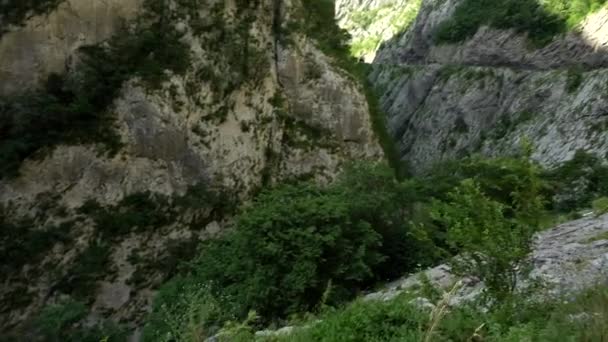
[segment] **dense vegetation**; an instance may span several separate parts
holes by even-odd
[[[263,323],[292,314],[315,310],[321,301],[330,304],[340,303],[376,281],[394,278],[402,271],[414,269],[422,264],[428,265],[433,261],[433,246],[417,228],[408,224],[408,192],[395,180],[392,170],[386,167],[366,165],[353,165],[330,187],[322,187],[309,183],[286,184],[260,194],[254,203],[239,215],[234,230],[221,238],[205,243],[197,260],[191,266],[191,274],[185,278],[180,278],[165,291],[173,292],[177,288],[192,288],[192,284],[205,284],[208,292],[202,293],[218,299],[218,310],[222,314],[209,319],[208,325],[222,325],[221,320],[245,318],[249,311],[256,310]],[[174,308],[179,300],[161,295],[162,304],[172,308],[172,312],[187,311],[186,307]],[[149,331],[155,336],[164,335],[169,328],[159,320],[160,326],[150,326]]]
[[[547,45],[556,35],[564,33],[573,28],[578,24],[590,13],[602,7],[607,2],[603,0],[550,0],[546,1],[528,0],[464,0],[456,9],[452,17],[441,24],[434,37],[437,43],[455,43],[466,39],[475,34],[480,26],[485,25],[500,29],[513,29],[520,33],[525,33],[533,44],[537,46]]]
[[[532,234],[539,229],[544,208],[540,199],[546,182],[540,176],[540,169],[525,157],[516,159],[506,158],[492,160],[470,159],[453,168],[454,172],[398,182],[388,167],[377,165],[353,165],[330,186],[322,187],[308,183],[287,184],[262,193],[253,204],[239,215],[233,230],[222,238],[204,245],[196,262],[190,265],[189,273],[176,279],[161,290],[147,332],[150,341],[188,329],[191,322],[175,318],[187,312],[201,313],[198,323],[202,333],[214,333],[228,321],[240,321],[255,311],[257,319],[252,326],[281,321],[295,314],[314,312],[326,306],[338,305],[377,282],[391,279],[399,275],[436,262],[453,254],[467,252],[474,257],[467,263],[458,265],[464,274],[472,272],[488,283],[488,298],[504,299],[510,297],[514,288],[513,266],[527,255]],[[178,327],[167,323],[179,321]]]
[[[164,9],[165,0],[146,0],[143,18],[135,28],[126,28],[114,36],[105,44],[81,47],[81,61],[75,70],[69,71],[64,75],[50,74],[43,89],[0,99],[0,178],[14,176],[23,160],[44,149],[48,150],[61,143],[101,143],[109,153],[118,151],[122,142],[114,131],[113,118],[110,107],[113,101],[119,94],[123,83],[133,77],[138,77],[151,87],[156,88],[167,78],[166,69],[176,73],[184,73],[189,65],[189,47],[180,40],[181,34],[162,16],[155,15]]]
[[[570,193],[573,186],[606,179],[607,170],[596,164],[598,159],[581,152],[575,160],[547,173],[528,160],[528,152],[517,158],[485,159],[474,157],[446,164],[425,176],[398,181],[390,167],[365,163],[352,164],[331,184],[324,186],[302,181],[283,184],[263,191],[237,216],[233,228],[219,239],[203,243],[196,258],[185,265],[175,278],[163,286],[155,300],[144,334],[146,341],[193,341],[218,333],[230,335],[229,342],[241,337],[251,340],[251,333],[268,325],[283,325],[289,320],[322,317],[324,322],[297,338],[331,341],[379,340],[420,336],[429,329],[428,314],[419,312],[420,308],[403,304],[405,299],[389,303],[359,302],[341,309],[341,305],[374,285],[444,260],[451,261],[457,273],[476,275],[488,285],[482,300],[491,307],[491,315],[485,316],[474,307],[453,310],[442,319],[434,334],[446,340],[471,334],[484,322],[483,335],[506,341],[513,340],[511,336],[533,336],[550,333],[555,324],[575,335],[578,322],[564,321],[565,312],[572,313],[571,305],[530,303],[523,312],[512,310],[523,305],[515,288],[515,265],[520,264],[529,251],[532,234],[542,228],[546,217],[563,201],[559,193]],[[164,224],[173,216],[171,207],[160,203],[154,196],[143,194],[127,198],[116,208],[105,208],[91,202],[80,210],[103,227],[99,242],[133,231]],[[104,246],[92,244],[90,256],[82,255],[82,268],[95,269]],[[569,204],[567,211],[590,206],[594,198],[608,195],[606,190],[598,190],[592,194]],[[79,320],[74,320],[61,338],[68,339],[83,333]],[[532,313],[556,307],[560,315],[536,319]],[[198,206],[208,202],[194,190],[185,202]],[[123,341],[113,327],[106,336],[116,336],[110,341]],[[600,210],[605,210],[604,198],[593,203]],[[68,292],[72,297],[87,300],[78,291]],[[436,302],[437,291],[424,290]],[[177,208],[184,200],[173,200]],[[554,176],[564,182],[555,183]],[[452,258],[456,254],[469,257]]]
[[[367,33],[363,36],[352,39],[350,48],[351,54],[357,58],[373,53],[379,48],[387,31],[398,34],[406,31],[414,21],[422,4],[421,0],[410,1],[404,6],[394,3],[389,2],[379,7],[372,10],[361,10],[348,15],[351,22],[349,29],[362,30]],[[388,21],[388,25],[381,30],[376,29],[377,32],[369,32],[370,25],[375,22],[385,22]]]
[[[415,304],[416,293],[405,294],[389,302],[359,300],[352,304],[337,310],[329,310],[319,317],[322,322],[306,321],[302,324],[310,327],[295,329],[295,333],[288,336],[254,339],[260,341],[318,342],[393,341],[432,342],[463,341],[489,341],[512,342],[530,341],[549,342],[576,341],[604,341],[608,336],[608,288],[599,287],[565,301],[559,300],[544,302],[537,302],[521,296],[495,306],[487,313],[475,305],[447,309],[445,300],[438,298],[433,309],[423,309]],[[241,329],[241,333],[230,341],[251,341],[255,338]]]
[[[438,328],[439,340],[463,340],[484,322],[486,327],[479,334],[509,341],[514,338],[549,334],[554,325],[573,330],[579,323],[563,321],[571,305],[527,303],[523,312],[513,311],[523,306],[525,294],[517,294],[516,282],[527,268],[522,263],[529,252],[532,235],[544,226],[546,218],[553,210],[565,183],[558,185],[551,180],[554,174],[568,174],[571,164],[547,173],[529,160],[529,151],[516,158],[481,159],[475,157],[444,165],[427,176],[397,182],[388,166],[356,164],[347,169],[336,182],[326,187],[305,183],[288,184],[263,192],[254,203],[240,214],[232,231],[221,239],[204,245],[197,260],[189,266],[189,271],[161,289],[145,333],[148,341],[157,341],[162,336],[187,341],[217,333],[229,335],[228,341],[237,340],[269,324],[284,324],[287,319],[322,313],[323,322],[294,339],[328,341],[385,340],[421,337],[429,326],[428,315],[400,300],[389,304],[361,302],[337,311],[333,309],[372,285],[444,259],[450,260],[457,274],[475,275],[488,284],[484,296],[480,297],[493,311],[488,318],[472,306],[451,312]],[[537,320],[532,313],[550,308],[559,308],[558,315]],[[581,152],[577,160],[594,159]],[[579,203],[584,208],[592,203],[586,200]],[[575,330],[569,336],[579,336]],[[457,254],[465,257],[450,258]]]

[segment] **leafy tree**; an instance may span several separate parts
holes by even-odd
[[[461,256],[455,258],[452,262],[456,274],[477,276],[485,283],[489,295],[497,299],[504,299],[514,292],[521,270],[522,262],[529,253],[532,237],[537,227],[515,217],[505,217],[506,206],[487,197],[481,190],[479,186],[472,178],[464,181],[455,190],[449,193],[447,201],[436,201],[433,208],[432,215],[436,220],[448,227],[448,243],[462,252]]]
[[[366,221],[358,219],[342,196],[322,190],[313,185],[304,183],[297,185],[287,185],[261,194],[256,200],[255,204],[240,215],[235,231],[223,239],[206,244],[198,261],[197,272],[201,279],[216,284],[229,299],[237,316],[242,316],[252,309],[258,310],[263,317],[279,317],[288,314],[311,309],[317,304],[327,284],[331,279],[335,287],[335,296],[344,298],[360,284],[373,277],[372,268],[384,260],[384,256],[380,253],[381,237]]]
[[[208,326],[218,322],[243,319],[253,309],[266,321],[315,309],[321,301],[331,305],[352,297],[355,293],[379,280],[391,279],[430,261],[434,249],[432,244],[421,231],[408,223],[410,212],[409,189],[396,181],[391,169],[383,165],[353,164],[330,186],[321,186],[304,182],[284,185],[263,191],[237,218],[233,229],[220,238],[204,243],[199,256],[190,266],[191,274],[181,280],[186,284],[205,284],[218,304],[223,314],[209,319]],[[160,299],[167,306],[172,306],[174,301]]]

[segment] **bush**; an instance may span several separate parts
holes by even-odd
[[[277,342],[300,342],[317,341],[321,342],[392,341],[430,341],[437,342],[460,341],[496,341],[509,342],[532,341],[604,341],[608,336],[608,293],[605,287],[597,287],[566,301],[560,300],[549,300],[545,302],[532,301],[529,297],[518,296],[508,303],[498,303],[488,310],[464,304],[444,312],[445,316],[439,320],[431,334],[432,316],[437,316],[440,305],[429,316],[429,312],[416,307],[411,301],[416,294],[403,294],[390,301],[369,301],[359,300],[343,308],[327,312],[304,323],[307,327],[296,326],[291,334],[274,336],[260,341]]]
[[[430,261],[433,255],[433,246],[423,233],[412,228],[408,223],[409,216],[407,192],[395,179],[392,170],[385,166],[353,165],[330,186],[322,187],[308,183],[287,184],[262,192],[251,205],[238,216],[234,229],[222,237],[204,244],[187,280],[191,284],[206,284],[220,304],[224,317],[218,318],[219,323],[226,320],[241,320],[252,310],[256,311],[265,322],[293,314],[313,310],[321,303],[332,305],[350,298],[358,291],[380,280],[391,279]]]
[[[344,299],[360,284],[373,277],[372,268],[384,260],[380,252],[381,237],[367,222],[353,218],[348,205],[341,196],[325,192],[309,184],[284,186],[261,194],[254,205],[239,217],[236,229],[232,234],[220,241],[214,241],[204,246],[197,268],[202,279],[215,283],[230,300],[235,307],[231,308],[238,318],[252,309],[258,310],[263,317],[283,317],[288,314],[312,309],[319,301],[325,287],[331,279],[334,284],[335,295]]]
[[[593,199],[604,196],[608,196],[608,168],[599,157],[581,150],[576,152],[573,158],[554,169],[546,171],[542,176],[550,183],[553,190],[551,194],[553,209],[563,212],[569,212],[584,208],[589,208]]]
[[[432,212],[432,217],[447,227],[449,243],[463,254],[456,258],[452,262],[455,273],[461,275],[473,275],[484,281],[489,295],[496,299],[503,300],[512,294],[523,269],[521,264],[531,250],[531,240],[538,227],[518,219],[505,216],[505,205],[492,200],[485,196],[481,191],[479,186],[472,180],[466,180],[450,194],[447,202],[436,202]]]
[[[593,201],[592,206],[595,214],[598,216],[608,213],[608,197],[602,197]]]
[[[142,341],[158,342],[181,341],[203,341],[205,336],[214,335],[220,327],[212,325],[220,320],[220,316],[226,321],[228,317],[222,317],[218,301],[210,293],[209,289],[201,284],[194,284],[181,277],[177,277],[162,287],[155,299],[152,308],[153,312],[148,319],[143,331]]]

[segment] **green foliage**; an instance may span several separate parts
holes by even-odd
[[[383,39],[382,35],[387,30],[395,34],[401,33],[407,30],[416,18],[422,3],[421,0],[409,1],[404,5],[398,5],[395,3],[386,3],[372,10],[364,10],[358,11],[348,14],[347,22],[350,21],[349,30],[368,31],[369,26],[374,22],[388,22],[388,26],[381,32],[374,33],[366,32],[365,35],[355,39],[350,43],[351,47],[351,53],[354,57],[358,58],[376,51]]]
[[[439,323],[430,340],[436,342],[461,341],[489,341],[512,342],[529,341],[550,342],[573,341],[604,341],[608,336],[608,293],[605,287],[598,287],[581,294],[573,300],[552,300],[542,303],[531,300],[523,296],[519,296],[508,302],[495,305],[488,311],[482,311],[477,307],[464,305],[450,309]],[[343,308],[327,312],[317,319],[316,317],[307,322],[308,327],[295,327],[292,334],[258,339],[258,341],[279,342],[285,341],[294,342],[317,341],[321,342],[394,341],[423,341],[427,336],[432,319],[427,311],[422,311],[410,302],[414,295],[404,294],[391,301],[367,301],[359,300]],[[590,317],[585,320],[577,317]]]
[[[232,211],[230,201],[223,194],[215,192],[205,187],[205,184],[201,183],[191,187],[182,196],[167,196],[159,193],[145,192],[135,193],[125,197],[115,205],[102,206],[95,201],[88,201],[78,209],[80,213],[93,219],[99,235],[105,241],[119,238],[130,233],[154,230],[170,224],[178,220],[181,214],[189,210],[203,210],[213,208],[220,212]],[[202,222],[192,222],[192,224],[199,224]]]
[[[366,75],[362,78],[364,87],[364,91],[367,101],[371,119],[372,128],[383,150],[386,159],[388,163],[394,171],[398,179],[403,180],[409,173],[407,162],[402,161],[398,150],[397,145],[387,129],[386,115],[381,109],[379,98]]]
[[[545,195],[549,186],[539,166],[529,161],[529,152],[525,152],[523,156],[517,157],[505,157],[484,159],[478,156],[469,157],[456,161],[450,161],[436,165],[430,173],[412,180],[420,199],[431,197],[445,199],[447,194],[462,181],[466,179],[474,179],[480,187],[482,192],[491,199],[503,204],[512,211],[518,206],[528,206],[532,208],[538,208],[537,196],[528,197],[519,195],[528,191]],[[517,203],[525,200],[531,202]],[[538,213],[529,213],[533,216]]]
[[[20,26],[31,16],[44,14],[49,12],[56,8],[63,0],[7,0],[0,3],[0,37],[7,32],[10,25]]]
[[[319,48],[329,55],[335,57],[340,64],[346,64],[352,58],[349,54],[347,43],[350,38],[348,33],[336,24],[334,0],[302,0],[304,10],[297,24],[303,28],[304,33],[316,40]]]
[[[167,196],[152,192],[135,193],[125,197],[115,205],[103,206],[94,201],[88,201],[78,209],[78,213],[93,220],[95,234],[90,243],[89,247],[76,258],[76,262],[57,286],[57,290],[70,294],[81,300],[89,300],[96,290],[96,284],[100,277],[107,275],[112,242],[119,241],[129,234],[157,231],[180,220],[186,212],[192,213],[191,220],[184,225],[202,226],[221,215],[232,210],[228,200],[221,195],[206,188],[204,183],[191,187],[181,196]],[[145,273],[154,271],[162,273],[166,278],[176,274],[179,263],[190,259],[195,255],[196,249],[192,240],[169,240],[163,251],[153,258],[147,258],[134,263],[137,268],[131,280],[134,284],[139,286],[146,282]],[[204,215],[198,214],[205,211]],[[212,208],[215,212],[211,213]]]
[[[567,93],[573,93],[579,88],[582,83],[584,79],[583,69],[580,67],[573,67],[568,70],[567,76],[566,89]]]
[[[180,40],[181,36],[174,28],[152,4],[166,2],[157,0],[147,0],[143,17],[133,29],[124,29],[102,45],[85,46],[80,49],[81,60],[76,69],[65,75],[51,74],[48,78],[45,87],[39,90],[26,92],[20,95],[0,99],[0,178],[15,176],[22,162],[42,150],[49,150],[58,144],[101,143],[109,153],[115,153],[121,146],[120,139],[113,129],[113,117],[110,112],[110,106],[120,92],[123,83],[133,77],[138,77],[153,89],[158,88],[167,78],[166,69],[178,74],[186,72],[190,62],[189,47]]]
[[[48,306],[43,309],[36,321],[36,325],[43,335],[60,337],[60,334],[68,329],[73,324],[82,319],[87,315],[87,307],[82,303],[71,300],[60,304]]]
[[[546,171],[542,177],[546,179],[550,182],[552,190],[552,203],[553,209],[562,212],[571,212],[583,208],[589,208],[593,199],[604,196],[608,196],[608,166],[603,163],[602,159],[594,155],[581,150],[576,152],[573,158],[554,169]]]
[[[143,331],[142,341],[159,342],[175,341],[179,342],[202,341],[207,336],[217,333],[219,326],[213,327],[213,323],[219,321],[222,314],[218,301],[212,296],[209,289],[203,285],[191,283],[182,277],[177,277],[162,287],[154,301],[151,314]]]
[[[258,204],[240,216],[235,233],[220,241],[210,243],[203,247],[203,253],[200,257],[198,269],[203,280],[216,282],[225,294],[232,299],[235,314],[240,317],[254,307],[265,317],[273,317],[310,309],[319,301],[325,285],[331,278],[342,291],[350,292],[350,287],[373,277],[372,267],[384,260],[378,250],[381,243],[380,236],[370,227],[369,223],[352,218],[347,204],[338,196],[324,192],[311,185],[285,186],[270,192],[263,192],[257,199]]]
[[[88,311],[86,306],[83,303],[71,300],[67,300],[58,304],[46,306],[34,320],[32,329],[27,333],[36,336],[36,341],[55,342],[97,342],[101,341],[112,342],[127,342],[127,334],[125,330],[113,324],[105,322],[93,327],[83,325],[83,320],[86,316]]]
[[[505,205],[490,199],[483,194],[477,184],[472,180],[466,180],[450,194],[448,202],[436,202],[433,209],[432,216],[448,228],[448,242],[463,254],[452,261],[454,271],[461,275],[473,275],[484,281],[489,295],[496,299],[503,300],[512,294],[522,271],[521,263],[529,253],[533,234],[538,230],[536,226],[527,224],[520,219],[505,217]],[[521,214],[516,210],[516,217]]]
[[[600,197],[592,202],[592,206],[595,214],[598,216],[608,213],[608,197]]]
[[[323,187],[309,183],[286,184],[263,192],[238,217],[234,229],[219,239],[206,242],[201,249],[201,253],[191,267],[191,275],[186,278],[188,284],[206,284],[220,304],[224,317],[218,317],[215,326],[228,319],[239,321],[250,311],[255,310],[265,322],[278,318],[284,318],[291,314],[313,310],[321,304],[332,305],[350,298],[358,291],[378,280],[389,280],[407,271],[436,261],[433,245],[423,232],[409,223],[409,192],[396,181],[392,170],[385,166],[356,164],[349,167],[331,186]],[[165,305],[174,305],[170,301],[165,301]],[[331,283],[331,291],[326,290]]]
[[[462,41],[474,35],[480,26],[485,25],[500,29],[514,29],[520,33],[526,33],[530,41],[537,46],[543,46],[550,42],[554,36],[566,32],[577,25],[585,16],[605,5],[606,0],[549,0],[542,2],[534,0],[466,0],[459,4],[452,17],[441,24],[434,35],[437,43],[454,43]]]
[[[350,46],[350,51],[353,56],[359,58],[367,54],[375,52],[379,46],[381,42],[381,37],[377,36],[371,36],[369,37],[361,38],[353,41]]]

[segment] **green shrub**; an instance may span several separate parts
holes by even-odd
[[[583,208],[589,208],[592,204],[593,199],[604,196],[608,196],[608,168],[599,157],[581,150],[576,152],[572,159],[551,170],[544,172],[543,177],[551,184],[552,206],[556,211],[565,212],[571,212]]]
[[[311,185],[305,184],[294,186],[290,185],[264,192],[257,198],[257,204],[242,214],[239,218],[235,232],[220,241],[214,241],[204,246],[197,268],[203,280],[216,283],[223,293],[230,298],[238,317],[255,308],[264,317],[279,317],[288,314],[311,309],[317,304],[326,285],[331,279],[338,290],[336,294],[343,298],[351,292],[353,287],[373,277],[372,268],[384,260],[379,251],[381,237],[368,223],[351,217],[348,205],[341,196],[327,193]]]
[[[454,43],[462,41],[474,35],[481,25],[487,25],[500,29],[513,29],[520,33],[526,33],[530,41],[537,46],[546,45],[557,35],[565,32],[577,25],[590,13],[598,9],[605,4],[606,0],[549,0],[542,2],[535,0],[466,0],[459,4],[451,18],[441,23],[435,34],[435,42],[440,43]]]
[[[593,201],[592,206],[595,213],[598,216],[608,213],[608,197],[602,197]]]
[[[531,149],[517,157],[485,158],[476,156],[438,164],[429,174],[413,179],[411,185],[417,195],[416,201],[428,202],[432,198],[447,201],[449,193],[465,179],[473,179],[479,186],[481,191],[490,199],[503,205],[505,217],[512,218],[517,215],[519,219],[533,225],[538,226],[546,205],[545,199],[552,194],[550,182],[546,179],[540,166],[530,160]]]
[[[454,271],[460,275],[473,275],[484,281],[489,295],[496,299],[503,300],[512,294],[522,271],[521,263],[530,252],[532,236],[537,231],[537,226],[531,225],[519,219],[506,217],[504,205],[488,198],[481,191],[479,186],[472,180],[466,180],[450,194],[447,202],[436,202],[432,212],[433,217],[447,227],[448,235],[447,241],[463,254],[452,261]]]
[[[287,184],[262,192],[251,205],[238,216],[234,229],[222,237],[205,243],[198,258],[191,266],[192,275],[186,279],[193,284],[207,284],[219,302],[226,317],[239,321],[254,309],[265,322],[292,314],[314,310],[321,303],[332,305],[350,298],[358,291],[380,280],[389,280],[417,267],[434,262],[434,248],[423,232],[409,224],[409,193],[395,179],[392,170],[384,166],[354,164],[330,186],[322,187],[308,183]],[[325,291],[331,282],[331,291]]]
[[[65,275],[56,285],[55,290],[71,295],[77,299],[88,303],[90,302],[97,288],[97,281],[106,274],[110,260],[111,251],[110,246],[104,243],[95,242],[91,242],[89,246],[77,256],[75,263],[69,268]]]
[[[431,316],[428,311],[423,311],[410,302],[415,294],[403,294],[390,301],[369,301],[359,300],[342,308],[324,313],[319,317],[314,317],[295,328],[291,334],[258,339],[265,342],[300,342],[317,341],[321,342],[396,341],[429,341],[438,342],[461,341],[493,341],[510,342],[533,341],[551,342],[572,341],[604,341],[608,336],[608,293],[605,287],[598,287],[566,300],[548,300],[544,302],[534,301],[525,296],[518,296],[506,303],[497,303],[489,309],[481,309],[473,305],[462,305],[450,308],[438,323],[432,335],[428,336],[431,323]],[[437,308],[433,314],[437,314]]]
[[[580,86],[583,82],[584,78],[584,73],[583,75],[584,70],[580,67],[573,67],[568,70],[567,76],[566,87],[566,91],[569,93],[574,93]]]
[[[215,298],[210,294],[210,290],[202,284],[194,284],[181,277],[177,277],[162,287],[154,300],[152,312],[145,325],[142,336],[142,341],[147,342],[180,341],[178,342],[201,341],[207,336],[215,334],[220,327],[212,325],[220,320],[228,320],[228,318],[222,315],[219,304]]]
[[[59,337],[65,331],[73,324],[84,318],[88,312],[86,306],[82,303],[70,300],[60,304],[48,306],[44,308],[37,319],[35,324],[42,335]]]

